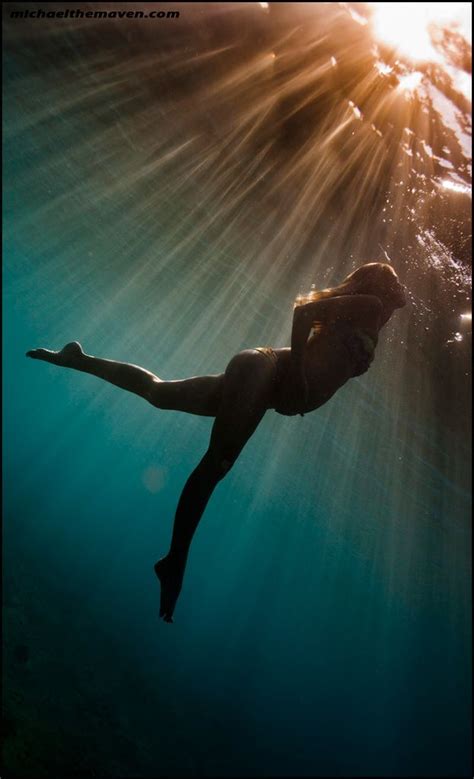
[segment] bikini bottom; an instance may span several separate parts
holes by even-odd
[[[254,350],[266,355],[271,361],[276,367],[278,363],[278,357],[274,350],[270,347],[256,347]]]
[[[275,351],[270,347],[257,347],[255,350],[265,354],[269,360],[271,360],[276,369],[275,374],[275,381],[276,387],[281,389],[282,384],[281,383],[284,378],[283,373],[283,361],[280,361]],[[280,414],[286,416],[294,416],[300,412],[295,409],[295,397],[285,398],[279,397],[275,398],[276,404],[274,407],[275,411]],[[281,392],[277,389],[278,394],[280,397]]]
[[[275,350],[270,347],[256,347],[255,350],[265,355],[271,362],[275,369],[274,378],[274,383],[279,386],[282,376],[282,362],[279,358]]]

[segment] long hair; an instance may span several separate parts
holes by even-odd
[[[299,294],[294,301],[294,308],[310,302],[314,302],[318,300],[345,295],[372,294],[381,298],[385,296],[385,290],[388,282],[398,277],[394,269],[388,263],[372,262],[361,266],[347,276],[340,285],[320,290],[313,290],[305,294]]]

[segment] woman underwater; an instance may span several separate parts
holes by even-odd
[[[268,409],[287,416],[307,413],[321,407],[348,379],[366,372],[373,360],[379,332],[395,311],[406,304],[405,289],[391,265],[374,262],[361,265],[338,286],[298,297],[295,301],[290,348],[260,347],[241,351],[233,357],[222,374],[167,381],[138,366],[86,355],[78,342],[69,343],[59,352],[39,348],[27,352],[27,356],[94,375],[143,398],[157,408],[176,410],[215,418],[207,451],[186,482],[178,503],[169,553],[153,566],[161,585],[160,617],[170,623],[181,590],[189,549],[196,528],[214,489],[234,464]]]

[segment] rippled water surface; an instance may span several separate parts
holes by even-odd
[[[470,776],[470,702],[471,82],[470,3],[251,3],[175,4],[179,19],[11,18],[24,4],[6,3],[4,33],[4,650],[5,768],[14,776],[395,776]],[[156,409],[90,376],[26,360],[23,353],[36,345],[57,348],[76,338],[93,354],[140,364],[166,379],[221,372],[235,352],[256,345],[289,346],[294,296],[337,283],[360,263],[378,259],[392,264],[409,290],[409,302],[382,331],[374,365],[311,416],[286,418],[269,412],[210,502],[194,542],[173,626],[160,622],[152,564],[167,550],[175,508],[184,482],[206,450],[212,419]],[[104,2],[103,10],[130,10],[133,5]],[[135,3],[145,13],[163,6]],[[61,6],[29,4],[32,11]],[[83,12],[99,5],[77,3]]]

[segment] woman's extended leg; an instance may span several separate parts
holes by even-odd
[[[58,352],[45,349],[37,349],[27,352],[27,356],[63,367],[71,368],[93,375],[141,397],[145,399],[157,408],[183,411],[189,413],[206,416],[216,416],[221,400],[224,374],[192,377],[188,379],[173,381],[164,381],[152,373],[136,365],[100,358],[85,354],[78,342],[71,342]]]
[[[224,375],[224,384],[221,404],[213,427],[208,450],[185,484],[177,507],[170,549],[167,556],[155,564],[155,571],[161,583],[160,616],[172,623],[172,616],[181,588],[190,545],[197,526],[215,487],[230,469],[270,406],[274,385],[275,369],[265,356],[253,350],[244,350],[231,359]]]

